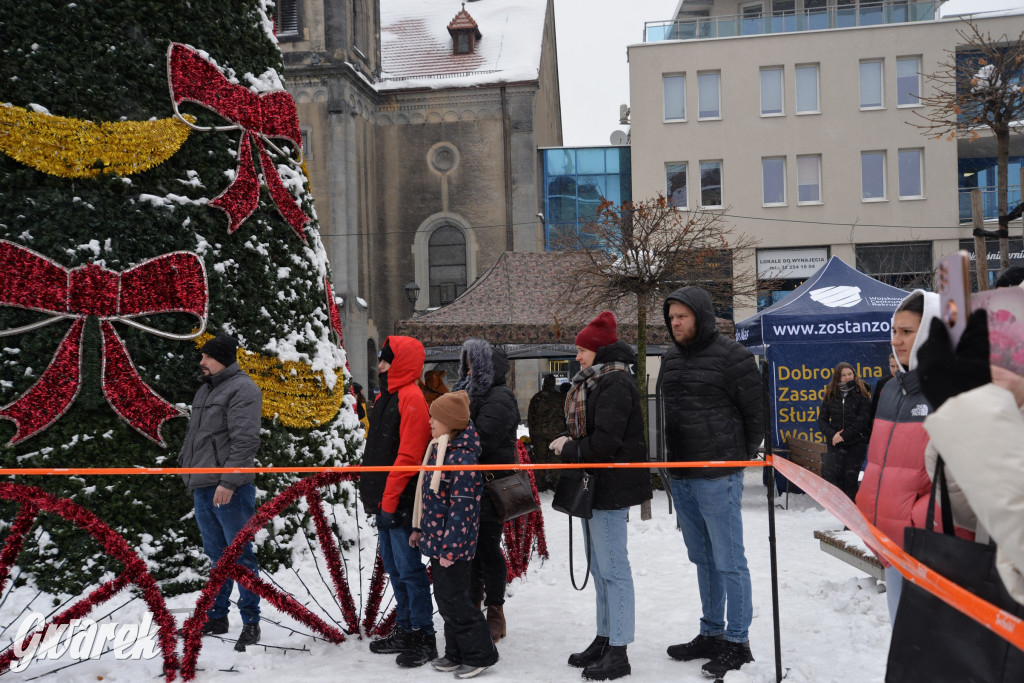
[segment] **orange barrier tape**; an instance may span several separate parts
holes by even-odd
[[[904,551],[900,546],[871,524],[867,520],[856,506],[841,490],[809,471],[785,459],[768,456],[768,463],[795,485],[807,493],[868,544],[871,549],[891,563],[904,577],[989,629],[1020,649],[1024,651],[1024,621],[1000,609],[940,575]]]
[[[317,466],[295,467],[195,468],[166,467],[107,468],[0,468],[0,476],[79,475],[166,475],[212,473],[303,473],[340,472],[352,473],[373,472],[463,471],[470,470],[489,471],[531,469],[541,470],[582,469],[581,463],[552,463],[548,464],[507,464],[479,465],[472,467],[457,465],[423,466],[419,465],[399,466],[364,466],[360,465],[329,467]],[[767,461],[710,461],[688,462],[659,462],[634,463],[587,463],[584,469],[611,469],[642,468],[651,469],[674,468],[759,467],[768,466]]]

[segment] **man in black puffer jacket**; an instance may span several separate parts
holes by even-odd
[[[666,323],[675,345],[664,355],[657,388],[664,402],[665,436],[670,461],[745,460],[754,458],[763,437],[764,417],[760,374],[752,354],[735,341],[718,334],[710,295],[699,287],[684,287],[673,292],[663,304]],[[696,565],[703,613],[699,634],[693,641],[668,647],[668,654],[676,660],[711,659],[701,670],[707,675],[719,678],[753,660],[747,635],[752,618],[751,582],[743,545],[741,508],[743,468],[682,468],[670,470],[671,492],[690,561]]]
[[[516,434],[519,421],[518,405],[514,393],[506,384],[509,362],[504,351],[483,339],[471,338],[465,341],[462,347],[460,377],[452,391],[466,390],[470,397],[471,419],[479,434],[482,448],[478,464],[516,464]],[[505,636],[506,626],[503,609],[508,566],[500,547],[504,527],[485,487],[482,502],[477,550],[473,562],[471,595],[476,603],[485,602],[487,609],[487,621],[494,642]],[[510,475],[511,470],[484,472],[485,481]]]

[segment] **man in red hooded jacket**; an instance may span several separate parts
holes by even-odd
[[[381,654],[398,654],[397,663],[405,667],[417,667],[437,658],[436,639],[432,620],[433,610],[428,577],[418,549],[409,545],[416,478],[413,471],[365,472],[360,479],[360,493],[366,512],[376,513],[380,552],[396,601],[397,625],[390,635],[370,642],[370,651]],[[422,374],[425,357],[424,347],[419,341],[407,336],[391,336],[386,338],[379,354],[380,393],[373,406],[362,463],[369,466],[420,465],[426,447],[431,438],[428,408],[422,392],[415,382]]]

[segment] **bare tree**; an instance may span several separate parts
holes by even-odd
[[[660,192],[655,198],[617,205],[607,200],[602,201],[593,220],[587,222],[578,233],[563,233],[553,244],[556,248],[580,252],[580,257],[568,261],[564,275],[569,315],[574,317],[604,308],[635,309],[637,318],[638,386],[641,397],[647,396],[646,365],[647,321],[650,311],[660,312],[664,297],[672,290],[685,285],[696,285],[708,290],[717,308],[731,308],[734,296],[755,296],[757,287],[754,259],[743,259],[751,265],[736,271],[737,251],[751,253],[757,242],[746,234],[735,235],[720,213],[701,209],[690,211],[674,208]]]
[[[951,140],[960,137],[972,140],[979,138],[978,129],[987,126],[995,137],[997,149],[997,197],[1001,231],[1007,227],[1003,222],[1008,213],[1008,166],[1011,124],[1024,118],[1024,82],[1020,76],[1024,64],[1024,32],[1011,41],[1005,33],[995,39],[987,32],[983,32],[973,23],[965,21],[964,26],[956,31],[961,43],[957,49],[947,51],[948,57],[933,74],[925,74],[925,81],[933,86],[932,94],[919,98],[928,108],[920,117],[925,123],[914,125],[937,138],[947,137]],[[1010,264],[1006,239],[1000,241],[1001,268],[1005,269]]]

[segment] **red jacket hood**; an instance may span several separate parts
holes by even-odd
[[[403,386],[412,383],[422,375],[425,358],[425,349],[419,341],[411,337],[403,336],[388,336],[383,344],[390,346],[394,354],[394,359],[388,371],[388,392],[395,393]]]

